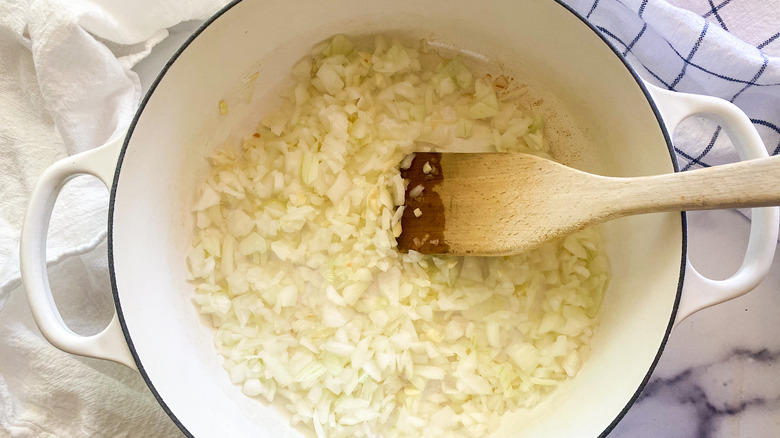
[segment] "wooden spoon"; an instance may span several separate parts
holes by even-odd
[[[626,178],[598,176],[580,171],[549,160],[526,154],[510,153],[446,153],[424,152],[415,154],[410,167],[402,171],[402,176],[409,180],[402,219],[402,232],[397,240],[399,251],[412,250],[427,254],[482,255],[498,256],[517,253],[591,225],[624,216],[654,212],[752,207],[780,205],[780,156],[757,159],[678,173]]]

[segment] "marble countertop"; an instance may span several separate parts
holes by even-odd
[[[729,437],[756,438],[780,436],[780,257],[776,256],[770,274],[757,289],[744,296],[697,313],[682,322],[673,332],[657,367],[639,399],[609,436],[615,438],[665,437],[670,438],[722,438]],[[736,211],[689,212],[689,254],[694,266],[703,274],[715,279],[728,278],[740,265],[747,243],[750,223]],[[133,69],[139,74],[144,91],[148,88],[171,55],[200,23],[187,22],[173,28],[169,37],[158,45],[149,56]]]
[[[776,253],[771,271],[765,280],[753,291],[739,298],[701,311],[684,320],[673,332],[651,379],[638,400],[610,436],[622,438],[654,437],[705,438],[756,438],[780,436],[780,314],[780,255]],[[750,223],[736,211],[689,212],[689,252],[692,263],[703,274],[715,279],[727,278],[739,267],[747,244]]]

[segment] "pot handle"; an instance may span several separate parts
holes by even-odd
[[[747,250],[742,264],[735,274],[724,280],[712,280],[699,273],[687,258],[686,263],[684,284],[675,322],[675,326],[688,316],[700,310],[740,296],[754,289],[764,278],[770,270],[776,248],[780,221],[780,208],[775,207],[752,208],[752,219]],[[682,93],[670,91],[645,83],[656,104],[670,134],[680,122],[693,115],[700,115],[711,119],[722,126],[734,145],[741,160],[749,160],[768,156],[766,148],[758,133],[746,114],[733,104],[723,99],[707,96]]]
[[[90,336],[82,336],[69,329],[62,318],[52,296],[47,272],[46,257],[46,239],[50,220],[55,201],[63,186],[72,178],[81,174],[90,174],[101,180],[110,190],[118,157],[124,140],[124,135],[120,135],[100,147],[71,156],[56,162],[44,171],[33,190],[22,227],[20,243],[20,255],[21,275],[33,316],[41,332],[48,341],[56,347],[64,351],[79,355],[111,360],[137,370],[135,363],[129,350],[115,310],[112,319],[105,329],[98,333]]]

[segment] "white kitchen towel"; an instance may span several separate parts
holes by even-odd
[[[224,4],[225,0],[158,1],[154,0],[6,0],[0,2],[0,437],[65,437],[172,436],[179,431],[160,408],[137,373],[116,364],[77,357],[60,352],[44,340],[33,323],[19,279],[18,242],[22,218],[32,188],[40,173],[57,159],[98,146],[126,129],[140,100],[142,91],[137,74],[130,69],[168,34],[168,28],[183,21],[206,18]],[[66,320],[79,333],[95,333],[112,313],[105,256],[106,189],[94,179],[78,178],[72,181],[58,200],[49,234],[47,256],[50,266],[50,277]]]
[[[127,128],[141,97],[141,85],[131,67],[147,55],[153,46],[168,35],[166,29],[182,21],[205,18],[224,4],[225,0],[158,1],[152,0],[12,0],[0,2],[0,194],[0,307],[19,278],[18,255],[19,230],[30,191],[41,172],[53,162],[68,155],[99,146]],[[68,212],[52,222],[47,257],[51,260],[58,260],[66,256],[95,246],[102,238],[106,214],[105,189],[93,179],[77,178],[58,203],[58,210]]]
[[[103,360],[83,358],[65,353],[51,346],[39,333],[30,313],[24,292],[20,286],[10,294],[0,315],[0,437],[31,438],[105,438],[128,437],[150,438],[182,436],[175,424],[170,420],[153,397],[138,373],[121,365]],[[92,334],[107,323],[113,314],[113,302],[108,291],[110,287],[107,273],[106,246],[105,241],[93,250],[81,255],[68,257],[50,267],[49,277],[56,286],[57,297],[64,319],[74,331],[84,334]]]
[[[165,29],[183,20],[206,17],[225,0],[135,0],[11,0],[0,3],[0,436],[26,437],[175,436],[179,432],[157,404],[138,375],[116,364],[72,356],[56,350],[41,338],[32,322],[18,278],[18,235],[24,208],[33,184],[45,167],[60,158],[101,144],[127,127],[141,94],[137,76],[129,69],[166,35]],[[780,4],[775,0],[568,0],[568,4],[590,19],[646,80],[670,89],[720,96],[742,107],[753,120],[772,154],[780,147],[780,40]],[[50,277],[67,322],[82,334],[96,331],[111,313],[105,257],[106,190],[93,180],[78,178],[58,201],[57,211],[64,212],[51,225],[49,247]],[[728,142],[713,123],[695,120],[687,122],[676,133],[675,144],[682,169],[711,165],[735,159]]]

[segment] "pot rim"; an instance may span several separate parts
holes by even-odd
[[[118,158],[110,194],[108,212],[107,254],[109,273],[113,299],[121,329],[138,371],[163,410],[185,435],[189,437],[195,437],[172,411],[157,390],[146,371],[133,343],[124,318],[117,287],[114,264],[113,228],[116,193],[124,157],[136,126],[147,104],[157,87],[172,65],[198,36],[215,21],[243,0],[233,0],[206,20],[189,36],[167,61],[143,97],[125,136]],[[681,212],[681,250],[680,273],[674,304],[661,344],[641,383],[623,408],[614,419],[601,433],[598,437],[606,437],[624,417],[636,401],[647,384],[661,357],[673,328],[683,289],[687,256],[687,217],[685,212]],[[655,116],[669,152],[674,172],[680,172],[671,137],[656,104],[638,73],[629,63],[626,58],[598,27],[572,7],[559,0],[550,0],[575,16],[605,43],[633,77],[646,99]]]

